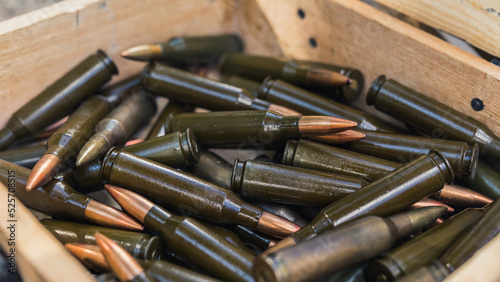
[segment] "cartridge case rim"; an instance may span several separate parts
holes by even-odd
[[[241,189],[243,184],[243,176],[246,163],[239,160],[239,158],[236,158],[234,162],[233,168],[230,185],[230,189],[235,192],[237,193],[241,193]]]
[[[200,153],[199,148],[194,132],[189,128],[187,128],[186,132],[180,134],[180,142],[183,153],[186,157],[186,160],[189,160],[187,164],[190,165],[190,162],[194,162],[198,163],[200,159]]]
[[[443,154],[436,150],[432,149],[429,151],[429,155],[436,154],[444,163],[448,171],[449,175],[450,176],[448,182],[447,179],[443,179],[443,181],[447,184],[453,184],[455,176],[453,169],[450,163],[446,157]],[[439,167],[439,164],[436,163],[436,166]]]
[[[476,174],[477,169],[477,165],[479,161],[479,151],[480,149],[478,144],[476,142],[472,147],[468,169],[468,178],[471,180],[473,180]]]
[[[380,75],[373,81],[369,88],[367,93],[366,100],[367,105],[374,105],[376,100],[377,95],[379,91],[382,87],[383,85],[386,81],[386,76],[384,75]]]
[[[298,141],[294,140],[289,140],[286,145],[284,151],[281,164],[288,165],[292,166],[298,145]]]
[[[106,67],[111,73],[112,74],[117,74],[119,73],[118,69],[116,65],[113,61],[103,50],[99,49],[97,50],[97,54],[101,59],[103,63]]]

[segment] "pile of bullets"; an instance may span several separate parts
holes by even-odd
[[[28,207],[48,216],[39,221],[101,281],[269,281],[441,281],[461,265],[500,231],[500,167],[500,139],[482,123],[383,75],[379,76],[369,87],[366,103],[405,124],[389,123],[353,107],[351,103],[364,91],[364,77],[359,70],[330,64],[242,54],[244,44],[236,34],[214,36],[173,38],[165,43],[137,46],[122,52],[124,58],[148,62],[141,73],[102,88],[118,71],[113,61],[101,50],[85,59],[13,114],[0,133],[0,179],[5,186],[15,177],[17,198]],[[98,190],[111,195],[122,208],[116,209],[87,195]],[[168,98],[168,102],[153,124],[158,100]],[[134,139],[141,130],[148,133],[145,139]],[[249,151],[256,155],[255,159],[242,159]],[[220,81],[208,78],[207,74],[221,77]]]

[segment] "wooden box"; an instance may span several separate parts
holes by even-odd
[[[139,71],[144,64],[119,58],[119,52],[134,45],[165,40],[175,35],[200,35],[236,32],[244,38],[247,53],[293,57],[298,59],[323,61],[358,68],[364,72],[368,87],[377,75],[384,74],[437,99],[486,123],[496,134],[500,135],[499,111],[500,99],[496,99],[500,86],[500,68],[482,59],[473,56],[439,39],[357,0],[187,0],[66,0],[0,23],[0,127],[4,126],[11,114],[81,60],[99,48],[105,50],[115,61],[122,77]],[[43,230],[35,220],[21,206],[18,210],[19,221],[18,240],[19,265],[27,281],[84,281],[88,278],[79,264],[57,244],[49,243],[53,238]],[[496,237],[449,279],[453,281],[473,281],[475,276],[482,281],[500,280],[500,271],[497,267],[500,248],[500,237]],[[483,111],[475,112],[470,106],[471,98],[480,98],[485,104]],[[7,202],[6,190],[0,187],[0,206],[4,207]],[[9,235],[2,226],[0,233],[1,247],[7,247],[4,240]],[[7,223],[6,212],[2,210],[0,216],[1,224]],[[389,5],[398,6],[398,1],[380,0]],[[487,26],[498,26],[498,19]],[[454,1],[418,1],[411,2],[448,2]],[[495,41],[481,40],[488,43]]]

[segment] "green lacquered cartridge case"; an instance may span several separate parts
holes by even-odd
[[[161,43],[157,44],[161,47],[161,55],[156,59],[166,61],[172,64],[182,65],[191,64],[215,64],[225,52],[241,52],[244,48],[243,42],[239,36],[235,34],[222,34],[224,35],[200,36],[186,36],[174,37],[170,39],[165,43]]]
[[[28,192],[25,187],[31,170],[0,159],[0,181],[5,185],[9,187],[14,187],[16,197],[27,207],[51,216],[69,217],[79,219],[85,219],[85,210],[87,206],[93,199],[85,195],[76,192],[66,182],[55,179],[52,180],[42,187],[39,187]]]
[[[211,110],[221,111],[226,110],[265,110],[269,108],[270,103],[260,100],[254,99],[253,95],[245,89],[239,88],[177,69],[159,64],[150,64],[143,70],[143,85],[145,89],[156,95],[165,97],[173,100],[196,105]]]
[[[101,119],[112,110],[113,105],[103,96],[98,95],[90,98],[83,102],[69,118],[67,122],[62,125],[47,141],[47,150],[44,154],[50,154],[54,155],[60,160],[61,164],[68,166],[73,167],[77,156],[80,150],[94,132],[94,128]]]
[[[289,108],[305,115],[324,115],[347,119],[358,123],[357,128],[361,129],[374,131],[395,132],[396,129],[384,123],[361,111],[340,103],[287,83],[283,81],[266,78],[259,90],[257,97],[266,101]]]
[[[243,162],[236,159],[231,180],[231,190],[245,197],[275,202],[293,205],[324,207],[360,189],[368,183],[362,179],[333,174],[326,172],[267,163],[250,160]]]
[[[438,151],[446,157],[453,168],[456,177],[459,178],[466,176],[470,179],[474,179],[479,153],[479,149],[477,145],[471,146],[464,142],[453,141],[421,137],[399,134],[382,133],[370,131],[359,131],[365,134],[365,138],[361,140],[348,143],[346,146],[349,150],[397,162],[404,163],[408,162],[421,155],[427,154],[429,150],[434,149]]]
[[[141,142],[137,144],[125,147],[121,150],[146,158],[177,168],[183,168],[199,160],[199,152],[197,143],[194,134],[189,129],[185,132],[173,132],[166,135]],[[103,180],[101,179],[100,172],[102,161],[100,160],[88,165],[77,167],[74,173],[75,177],[76,189],[86,193],[102,189]]]
[[[157,137],[163,128],[165,123],[167,119],[171,119],[175,114],[186,112],[191,112],[194,108],[178,102],[173,101],[169,101],[155,122],[147,135],[146,140],[151,139]]]
[[[0,159],[28,168],[32,168],[38,161],[42,157],[46,150],[46,145],[36,145],[34,146],[24,147],[0,152]]]
[[[103,51],[99,50],[97,53],[88,57],[37,96],[31,100],[12,115],[5,128],[0,131],[0,150],[6,149],[16,141],[25,137],[33,136],[48,126],[66,116],[83,100],[97,90],[104,84],[110,80],[112,75],[118,73],[116,66],[112,61]]]
[[[481,216],[477,221],[477,222],[458,237],[443,255],[438,259],[442,264],[447,267],[450,272],[454,271],[464,263],[478,250],[500,233],[500,219],[499,215],[500,211],[500,200],[498,197],[496,200],[486,207]]]
[[[369,215],[386,216],[405,210],[414,203],[443,188],[445,183],[452,183],[454,178],[453,171],[448,161],[439,153],[435,151],[431,151],[428,155],[424,155],[384,176],[384,177],[343,198],[324,208],[308,226],[291,235],[295,242],[301,242],[313,237],[327,230],[335,228],[342,224],[349,222],[361,217]]]
[[[174,281],[181,282],[202,282],[209,281],[214,282],[219,280],[217,280],[207,276],[185,268],[169,262],[161,260],[151,260],[149,261],[138,261],[140,265],[144,268],[148,275],[160,282]]]
[[[114,110],[110,113],[96,125],[94,136],[103,136],[112,147],[115,144],[122,144],[126,142],[132,134],[153,117],[156,111],[156,103],[153,97],[146,93],[138,91],[140,92],[133,93]]]
[[[222,82],[236,87],[248,90],[254,97],[258,97],[258,92],[260,87],[260,83],[237,75],[226,75],[228,76],[223,76],[221,79]]]
[[[177,168],[181,168],[186,167],[199,160],[200,156],[199,150],[196,138],[191,129],[188,128],[185,132],[176,131],[160,137],[158,137],[135,144],[123,148],[123,151],[127,152],[164,164]]]
[[[500,172],[493,168],[488,164],[484,162],[478,161],[476,173],[474,179],[464,179],[462,183],[465,186],[469,188],[479,192],[488,197],[494,199],[500,197]]]
[[[149,210],[144,218],[144,225],[158,233],[163,239],[168,249],[211,274],[219,278],[229,281],[252,281],[251,274],[251,268],[254,257],[248,250],[238,247],[229,242],[224,238],[192,218],[180,216],[176,216],[164,209],[156,205]]]
[[[335,173],[364,179],[369,182],[380,179],[402,165],[399,163],[355,152],[326,145],[311,141],[301,139],[297,141],[293,140],[289,140],[284,151],[282,163],[286,165]]]
[[[402,213],[386,218],[374,216],[368,216],[342,226],[334,230],[322,234],[317,237],[297,245],[258,257],[254,263],[253,272],[256,281],[316,281],[336,272],[366,261],[389,249],[398,239],[408,235],[415,231],[432,223],[440,215],[423,209],[422,210]]]
[[[43,219],[39,221],[46,228],[63,244],[70,243],[97,245],[94,235],[98,232],[106,236],[118,244],[134,257],[139,259],[150,260],[159,259],[164,256],[163,244],[161,240],[158,236],[154,236],[147,234],[91,225],[48,219]]]
[[[192,129],[200,145],[213,147],[218,146],[236,146],[240,147],[251,146],[263,146],[272,145],[287,138],[300,138],[299,126],[298,125],[301,116],[285,116],[273,111],[229,111],[225,112],[189,113],[178,114],[164,125],[167,132],[178,131],[185,131],[188,127]]]
[[[333,92],[330,88],[328,92],[323,90],[315,88],[310,88],[324,95],[325,96],[337,99],[350,101],[354,100],[359,97],[363,90],[365,82],[363,74],[360,70],[348,67],[340,66],[318,62],[308,61],[299,61],[300,63],[307,66],[312,66],[330,70],[341,74],[351,79],[352,83],[348,85],[336,88]]]
[[[421,266],[426,265],[443,254],[446,250],[463,231],[477,221],[481,214],[481,209],[467,209],[458,214],[435,227],[425,232],[416,238],[405,243],[390,251],[381,258],[376,260],[369,264],[366,270],[368,281],[392,281],[419,268]]]
[[[470,145],[479,144],[481,156],[489,160],[494,161],[500,159],[500,138],[495,135],[485,124],[434,99],[424,95],[412,89],[382,75],[375,80],[370,87],[367,97],[367,103],[374,106],[379,110],[408,123],[422,130],[432,137],[437,138],[456,140],[467,142]]]
[[[200,217],[219,224],[239,224],[256,229],[262,209],[244,202],[232,192],[193,176],[166,166],[114,148],[108,152],[102,164],[101,173],[102,179],[110,183],[127,188],[153,200],[158,204],[170,206],[180,211],[184,214]]]
[[[208,181],[212,182],[224,188],[228,189],[230,188],[233,166],[221,157],[218,155],[206,149],[200,149],[200,157],[198,162],[191,165],[189,170],[196,176]]]

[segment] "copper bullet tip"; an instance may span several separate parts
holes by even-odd
[[[99,135],[93,135],[89,140],[82,148],[79,153],[76,162],[76,166],[83,166],[89,164],[94,161],[104,156],[106,152],[110,149],[111,146],[105,138]]]
[[[147,45],[141,45],[133,47],[123,51],[121,54],[122,57],[133,60],[142,61],[147,61],[151,60],[160,59],[162,54],[162,49],[160,45],[158,44],[149,44]]]
[[[310,68],[307,74],[307,79],[310,84],[318,86],[326,87],[330,87],[343,86],[351,84],[352,80],[350,78],[339,73],[324,69],[318,68]]]
[[[143,223],[146,215],[151,208],[155,206],[155,204],[144,197],[136,193],[126,189],[116,186],[109,184],[105,184],[105,188],[108,192],[124,210],[133,216],[133,217]]]
[[[358,132],[354,130],[348,130],[340,132],[326,135],[316,135],[308,136],[308,139],[319,142],[327,144],[339,144],[357,141],[365,138],[366,136],[364,133]]]
[[[325,116],[302,116],[299,121],[299,130],[302,136],[306,136],[313,135],[320,135],[334,133],[344,131],[353,128],[357,126],[357,122],[352,121],[340,118]]]
[[[135,138],[137,139],[130,140],[127,142],[126,143],[124,146],[125,147],[133,145],[140,143],[144,141],[144,139],[139,138]]]
[[[72,254],[87,266],[96,270],[100,272],[108,272],[111,270],[106,260],[99,247],[95,245],[66,243],[65,246]]]
[[[416,209],[420,208],[425,207],[439,206],[444,207],[448,210],[445,211],[448,213],[452,213],[454,212],[454,208],[439,201],[434,200],[429,198],[425,198],[413,204],[409,209]]]
[[[32,170],[27,182],[26,188],[27,192],[42,186],[48,183],[58,173],[62,166],[60,159],[56,156],[52,154],[45,154],[35,165]]]
[[[110,239],[103,235],[97,232],[95,236],[96,241],[110,267],[116,276],[120,281],[130,281],[132,280],[144,272],[144,269],[139,265],[135,259],[122,248],[117,244]]]
[[[276,237],[281,238],[288,236],[293,233],[301,229],[301,227],[292,222],[271,213],[263,211],[257,225],[257,230],[269,235]]]
[[[482,207],[492,202],[492,199],[489,198],[480,193],[470,189],[457,185],[445,185],[439,194],[437,199],[440,201],[451,205],[465,207]]]
[[[85,218],[90,221],[91,221],[100,225],[129,230],[139,231],[143,230],[143,226],[130,217],[124,213],[111,207],[99,202],[93,200],[89,202],[85,210]]]

